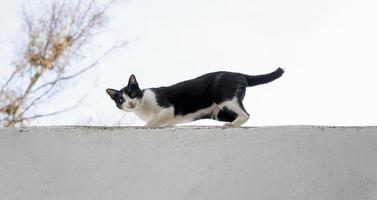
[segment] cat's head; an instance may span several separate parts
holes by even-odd
[[[113,89],[108,88],[106,91],[107,93],[115,103],[118,108],[122,110],[131,112],[137,110],[141,106],[143,102],[142,97],[143,97],[143,93],[139,87],[135,76],[131,75],[129,79],[128,85],[120,90],[120,91]]]

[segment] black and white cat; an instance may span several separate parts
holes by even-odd
[[[270,82],[282,76],[284,72],[283,68],[279,68],[272,73],[252,76],[239,73],[221,71],[206,74],[196,78],[178,83],[167,87],[150,88],[142,90],[139,87],[135,76],[131,75],[127,86],[123,88],[119,91],[114,89],[106,89],[107,94],[113,99],[117,107],[122,110],[135,113],[140,119],[146,122],[146,126],[159,127],[173,126],[177,124],[203,119],[212,119],[227,122],[223,126],[239,127],[249,119],[249,115],[243,106],[242,101],[245,95],[246,87],[253,86]]]

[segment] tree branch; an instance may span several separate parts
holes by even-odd
[[[116,49],[121,48],[127,45],[129,43],[125,42],[118,45],[115,45],[109,49],[105,52],[92,63],[86,67],[75,73],[71,75],[58,78],[57,78],[54,80],[46,83],[33,90],[33,93],[36,92],[45,87],[56,84],[58,82],[68,80],[76,77],[93,68],[99,64],[105,57]]]
[[[83,97],[74,104],[73,106],[60,110],[49,113],[42,114],[38,114],[28,117],[23,117],[23,120],[29,120],[39,118],[51,116],[59,114],[73,110],[79,106],[83,100],[84,100],[85,96]]]
[[[58,83],[78,77],[98,65],[102,60],[116,49],[128,45],[125,43],[114,45],[105,51],[93,62],[83,68],[79,67],[74,68],[77,70],[71,70],[73,61],[78,60],[83,57],[82,49],[104,24],[105,12],[118,0],[106,0],[106,2],[101,4],[95,0],[52,0],[51,3],[41,4],[41,9],[33,10],[29,10],[29,6],[24,6],[22,10],[24,25],[26,40],[19,40],[23,46],[20,50],[21,54],[19,60],[15,62],[15,67],[3,84],[0,85],[0,119],[4,121],[4,126],[13,126],[18,124],[22,124],[28,120],[55,115],[73,109],[78,105],[61,110],[50,113],[38,114],[38,106],[45,102],[61,91],[57,89],[59,85]],[[69,68],[70,75],[65,75]],[[30,114],[31,112],[32,116],[24,116]]]

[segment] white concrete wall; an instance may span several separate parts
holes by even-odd
[[[336,128],[326,127],[293,126],[287,127],[244,128],[233,129],[180,127],[166,129],[79,127],[66,127],[10,129],[0,129],[0,200],[110,200],[267,200],[377,200],[377,127]]]

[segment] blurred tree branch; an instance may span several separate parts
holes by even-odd
[[[13,71],[0,87],[0,119],[4,126],[8,126],[23,125],[29,121],[37,118],[51,116],[74,109],[80,104],[81,100],[77,101],[75,105],[45,114],[38,112],[38,106],[53,98],[60,91],[62,82],[75,78],[95,67],[108,55],[116,49],[124,47],[128,43],[119,43],[115,44],[107,50],[90,64],[83,67],[76,66],[74,62],[79,60],[84,57],[83,52],[84,46],[103,28],[106,23],[106,13],[111,6],[117,2],[115,0],[98,2],[94,0],[54,0],[44,7],[44,11],[40,10],[33,12],[25,7],[23,11],[25,42],[20,41],[22,44],[20,51],[22,55],[13,64]],[[77,71],[71,74],[66,74],[72,71]]]

